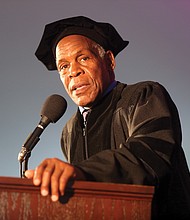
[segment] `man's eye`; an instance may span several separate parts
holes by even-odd
[[[62,65],[59,67],[60,71],[63,70],[67,69],[68,65],[66,64],[64,65]]]
[[[90,58],[88,57],[82,57],[81,59],[82,61],[86,61]]]

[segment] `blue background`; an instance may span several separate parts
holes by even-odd
[[[33,131],[40,119],[40,112],[42,104],[49,95],[57,93],[65,97],[68,102],[68,108],[66,114],[55,124],[50,124],[42,136],[40,141],[33,151],[29,164],[29,168],[35,168],[45,157],[58,157],[64,160],[60,147],[60,137],[62,128],[71,115],[76,111],[76,107],[68,97],[60,81],[56,71],[48,72],[44,66],[37,60],[34,54],[40,40],[45,24],[60,19],[67,17],[81,15],[89,16],[93,19],[112,23],[116,28],[123,38],[130,41],[129,46],[117,56],[116,79],[123,82],[132,83],[139,81],[148,80],[158,81],[166,87],[178,108],[181,119],[183,135],[183,146],[189,165],[190,163],[190,140],[189,136],[190,120],[189,114],[190,108],[190,89],[189,85],[190,81],[190,30],[189,26],[190,16],[190,1],[186,0],[106,0],[55,0],[51,1],[45,0],[32,1],[26,0],[1,0],[0,13],[0,128],[0,176],[19,176],[19,164],[17,160],[18,153],[27,136]]]

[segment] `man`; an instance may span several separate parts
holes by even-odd
[[[57,202],[59,195],[64,195],[67,182],[72,179],[93,181],[149,185],[155,186],[155,195],[153,201],[152,214],[154,219],[160,219],[166,217],[170,219],[187,219],[190,214],[190,179],[189,172],[181,145],[181,129],[177,110],[167,91],[160,84],[153,82],[142,82],[132,85],[128,85],[115,81],[115,56],[128,45],[128,41],[124,41],[112,25],[105,23],[96,22],[86,17],[75,17],[65,19],[46,25],[44,34],[35,55],[41,60],[49,70],[58,70],[62,82],[71,99],[79,106],[77,113],[67,123],[63,130],[61,141],[63,151],[69,163],[67,163],[55,158],[45,160],[34,170],[26,170],[26,176],[33,179],[35,185],[41,185],[41,193],[44,197],[49,194],[49,187],[51,187],[52,200]],[[83,112],[88,112],[88,116],[83,118]]]

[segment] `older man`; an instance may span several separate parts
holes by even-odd
[[[115,81],[115,56],[128,45],[128,41],[124,41],[112,25],[94,21],[88,18],[80,16],[61,20],[47,25],[35,56],[50,70],[58,70],[62,82],[68,94],[78,107],[77,111],[64,127],[61,140],[63,152],[67,159],[68,163],[58,159],[46,159],[34,170],[26,170],[26,176],[33,179],[35,185],[41,185],[41,195],[49,195],[49,187],[51,187],[52,200],[57,202],[59,195],[63,195],[67,182],[71,179],[132,184],[153,185],[156,191],[154,196],[152,212],[155,219],[167,217],[171,219],[187,219],[190,214],[190,179],[189,172],[181,145],[181,129],[177,110],[167,91],[158,83],[149,81],[128,85]]]

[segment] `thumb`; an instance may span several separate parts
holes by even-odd
[[[25,172],[25,176],[29,179],[33,178],[34,174],[34,170],[26,170]]]

